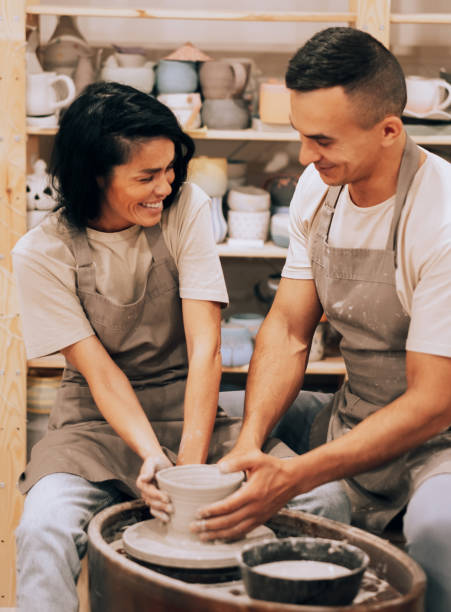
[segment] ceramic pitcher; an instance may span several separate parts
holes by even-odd
[[[242,94],[245,88],[248,78],[248,74],[244,65],[238,61],[237,62],[220,60],[221,61],[212,61],[204,62],[199,71],[199,77],[202,90],[204,97],[208,99],[220,99],[236,97]]]
[[[66,75],[60,74],[58,75],[54,72],[39,72],[41,73],[29,74],[27,76],[26,107],[27,116],[44,116],[54,114],[55,111],[69,104],[75,98],[75,86],[73,80]],[[55,85],[58,83],[63,83],[67,91],[66,96],[61,98]]]

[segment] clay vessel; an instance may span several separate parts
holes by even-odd
[[[156,71],[156,80],[157,88],[159,93],[190,93],[196,91],[198,84],[198,74],[195,62],[185,61],[159,60]]]
[[[203,124],[212,129],[245,129],[249,127],[250,115],[247,104],[243,99],[206,99],[203,103],[201,112]]]
[[[220,61],[211,61],[203,63],[199,71],[199,77],[203,95],[207,99],[221,99],[239,96],[243,93],[248,79],[248,74],[245,67],[240,62],[226,61],[222,60]]]

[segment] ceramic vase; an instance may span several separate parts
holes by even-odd
[[[198,76],[195,62],[186,61],[160,60],[157,66],[156,73],[156,78],[157,88],[159,93],[190,93],[196,91],[198,84]]]
[[[226,236],[228,227],[222,209],[222,197],[213,197],[211,200],[211,216],[213,231],[213,235],[216,243],[220,243],[223,242]]]
[[[221,326],[221,353],[223,366],[230,367],[236,367],[245,365],[249,363],[253,352],[253,345],[251,333],[247,328],[240,325],[235,325],[227,324]]]
[[[203,124],[212,129],[225,129],[223,130],[245,129],[249,127],[250,119],[250,114],[247,103],[242,99],[205,99],[201,111]]]

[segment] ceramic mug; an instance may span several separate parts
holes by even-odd
[[[220,60],[216,61],[208,61],[203,63],[199,71],[199,78],[203,94],[206,99],[222,99],[236,97],[242,94],[247,83],[248,78],[248,74],[244,65],[239,62]]]
[[[451,104],[451,85],[442,79],[432,78],[425,78],[418,76],[410,76],[406,78],[407,98],[406,110],[418,114],[424,114],[433,111],[443,110]]]
[[[66,75],[60,74],[58,75],[54,72],[40,72],[42,73],[27,74],[26,109],[27,115],[34,116],[39,116],[52,115],[57,110],[71,103],[75,96],[76,91],[74,83],[72,79]],[[64,98],[59,98],[59,93],[55,85],[62,82],[68,91]]]

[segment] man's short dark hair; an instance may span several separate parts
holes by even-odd
[[[57,191],[59,205],[65,218],[78,228],[85,228],[89,221],[99,217],[102,191],[97,178],[103,178],[107,184],[115,166],[125,164],[140,145],[153,138],[164,137],[172,141],[175,149],[174,171],[175,175],[171,194],[162,202],[165,208],[172,204],[186,178],[188,163],[194,152],[194,142],[181,128],[171,110],[151,96],[126,85],[113,82],[98,82],[86,87],[64,113],[55,140],[50,167],[53,183]]]
[[[361,125],[367,128],[371,127],[389,115],[401,116],[406,103],[406,93],[405,78],[400,64],[391,52],[372,36],[360,30],[349,27],[330,27],[315,34],[291,59],[286,74],[286,84],[289,89],[302,92],[338,86],[343,87],[345,93],[356,100],[359,114],[358,120]]]

